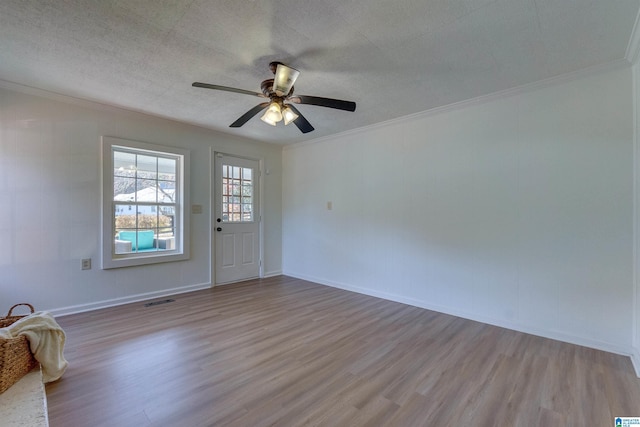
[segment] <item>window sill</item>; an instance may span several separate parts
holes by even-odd
[[[189,259],[189,253],[176,253],[175,251],[167,250],[165,251],[155,251],[146,253],[144,252],[132,253],[130,257],[119,253],[116,257],[109,259],[103,259],[102,269],[110,269],[128,267],[163,263],[179,261],[183,261]]]

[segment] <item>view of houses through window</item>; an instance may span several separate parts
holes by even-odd
[[[178,168],[178,158],[170,156],[164,156],[160,153],[146,153],[122,147],[113,147],[113,195],[115,244],[114,253],[119,254],[175,250],[176,224],[176,176]]]

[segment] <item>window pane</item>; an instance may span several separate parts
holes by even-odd
[[[136,158],[135,154],[131,153],[118,151],[113,151],[113,158],[114,176],[133,176],[135,173],[136,165]]]
[[[160,236],[175,236],[175,222],[176,214],[174,206],[163,206],[159,208],[160,214],[158,218],[158,227],[157,234]]]
[[[229,195],[230,193],[229,180],[225,178],[224,180],[223,178],[222,194],[225,195]]]
[[[135,205],[125,204],[116,204],[114,209],[115,219],[115,227],[116,235],[119,231],[123,230],[136,229],[136,210]]]
[[[156,186],[157,182],[152,180],[138,179],[136,183],[136,187],[135,200],[138,202],[157,202],[157,190]]]
[[[253,188],[251,184],[243,183],[242,190],[242,196],[245,197],[251,197]]]
[[[158,160],[158,171],[160,179],[169,180],[175,181],[175,177],[177,172],[177,162],[175,159],[171,159],[159,157]]]
[[[138,178],[157,179],[157,157],[153,156],[139,155],[137,157],[137,174]]]
[[[242,216],[243,221],[249,222],[253,220],[252,205],[248,204],[250,205],[242,205],[243,211],[243,218]]]
[[[136,182],[135,178],[122,177],[118,177],[114,176],[114,201],[135,201],[135,184]]]
[[[137,205],[137,229],[154,229],[157,225],[157,212],[153,212],[152,206],[142,205]]]
[[[250,168],[243,168],[242,171],[243,176],[241,177],[245,180],[250,181],[252,178],[252,169]]]
[[[163,181],[158,181],[158,202],[163,203],[175,203],[175,182]]]

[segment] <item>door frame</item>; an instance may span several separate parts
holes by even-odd
[[[264,225],[263,217],[264,195],[264,175],[263,171],[264,167],[264,159],[234,154],[217,150],[212,147],[210,150],[210,169],[211,173],[209,182],[210,186],[210,213],[209,217],[210,237],[210,277],[211,287],[222,285],[230,284],[235,282],[225,282],[220,284],[216,282],[216,241],[217,237],[216,226],[216,217],[217,201],[216,194],[219,190],[215,181],[217,175],[216,164],[216,160],[219,156],[224,157],[231,157],[258,162],[259,183],[258,188],[259,193],[258,204],[256,211],[259,216],[258,226],[259,250],[259,265],[258,278],[264,278]]]

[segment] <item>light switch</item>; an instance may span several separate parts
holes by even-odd
[[[332,201],[328,201],[327,204],[327,210],[332,210]]]
[[[202,214],[202,205],[198,204],[194,204],[193,206],[192,204],[192,214]]]

